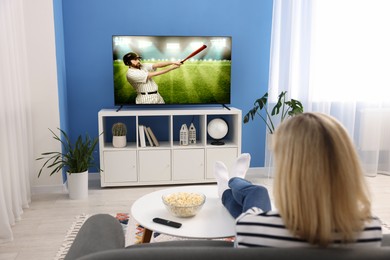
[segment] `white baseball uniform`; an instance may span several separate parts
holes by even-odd
[[[129,67],[129,68],[126,74],[127,80],[133,87],[136,90],[137,94],[136,100],[136,104],[165,104],[164,100],[158,92],[158,86],[152,78],[148,78],[148,71],[156,71],[153,68],[153,64],[146,63],[142,64],[140,69]]]

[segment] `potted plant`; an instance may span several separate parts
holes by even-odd
[[[44,168],[51,169],[50,176],[57,172],[61,171],[62,169],[66,169],[67,175],[67,181],[69,193],[69,197],[72,199],[84,199],[88,197],[88,169],[91,167],[97,167],[94,161],[93,154],[95,148],[98,142],[98,138],[91,139],[87,133],[84,139],[80,134],[75,143],[71,143],[66,132],[58,128],[58,129],[63,137],[62,139],[50,129],[48,130],[53,134],[53,138],[61,143],[62,147],[62,152],[49,152],[41,153],[42,157],[37,158],[37,160],[45,160],[38,174],[38,178],[39,178]]]
[[[119,123],[115,123],[112,127],[113,143],[113,145],[114,147],[119,148],[125,147],[127,143],[126,136],[127,132],[127,128],[125,124],[120,122],[117,122]]]
[[[275,130],[275,124],[276,126],[275,118],[277,115],[279,119],[280,117],[280,122],[282,122],[287,118],[303,112],[303,106],[301,102],[297,100],[293,99],[289,100],[286,100],[287,91],[283,91],[279,94],[277,102],[270,112],[267,107],[268,95],[267,91],[262,97],[258,99],[254,102],[254,106],[244,117],[243,122],[248,123],[250,119],[254,120],[255,116],[257,115],[263,120],[266,125],[267,129],[270,134],[273,134]],[[265,113],[265,116],[262,115],[260,111],[264,109]]]

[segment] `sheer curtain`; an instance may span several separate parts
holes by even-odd
[[[346,127],[358,150],[365,172],[369,176],[374,176],[378,173],[390,174],[390,105],[389,90],[390,86],[390,34],[388,33],[390,1],[384,0],[274,0],[274,8],[271,49],[269,94],[271,102],[276,99],[278,93],[283,90],[288,90],[289,97],[301,100],[306,111],[317,111],[329,114],[337,118]],[[270,163],[270,152],[266,151],[266,164]]]
[[[0,98],[0,243],[11,241],[13,238],[11,226],[20,219],[24,208],[28,207],[31,199],[30,190],[30,173],[33,169],[33,164],[32,141],[28,75],[25,60],[27,55],[25,47],[23,12],[23,5],[21,0],[0,0],[0,87],[1,91]]]

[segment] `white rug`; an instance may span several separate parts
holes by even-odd
[[[88,215],[80,215],[75,217],[75,221],[73,222],[71,226],[68,230],[65,236],[64,242],[63,243],[57,252],[56,256],[55,256],[54,260],[60,260],[64,259],[77,234],[79,230],[85,221],[87,219]]]

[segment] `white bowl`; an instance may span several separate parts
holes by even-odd
[[[206,196],[202,193],[190,192],[176,192],[174,193],[166,194],[162,196],[162,200],[167,209],[173,216],[180,217],[191,217],[196,215],[200,210],[203,206],[206,200]]]

